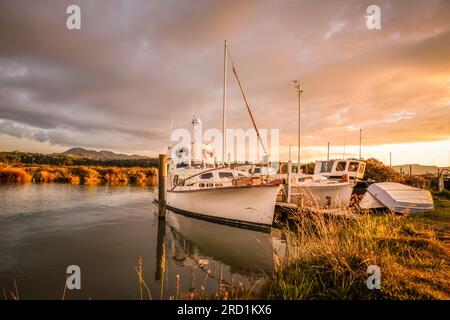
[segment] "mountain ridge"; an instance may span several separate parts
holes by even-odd
[[[408,164],[404,164],[400,165],[395,165],[391,167],[397,172],[402,173],[409,174],[410,172],[410,167],[412,175],[417,174],[437,174],[438,170],[445,169],[449,169],[450,171],[450,167],[440,167],[432,165],[409,164]]]
[[[134,154],[132,155],[117,153],[107,150],[102,150],[98,151],[90,149],[86,149],[81,147],[73,147],[61,153],[57,153],[54,155],[67,155],[77,157],[89,158],[95,160],[126,160],[147,159],[151,157],[149,157]]]

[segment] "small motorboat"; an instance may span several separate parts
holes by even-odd
[[[295,203],[300,207],[311,209],[332,209],[345,208],[349,206],[354,184],[348,181],[344,182],[331,180],[321,176],[305,175],[298,176],[294,176],[291,185],[291,203]]]
[[[314,174],[294,174],[284,175],[279,178],[287,179],[289,178],[290,182],[286,188],[290,188],[289,203],[297,205],[297,207],[302,208],[315,210],[316,209],[340,209],[347,208],[350,204],[353,191],[358,180],[364,176],[365,168],[365,163],[362,161],[345,159],[345,160],[316,161]]]

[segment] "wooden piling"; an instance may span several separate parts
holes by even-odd
[[[159,218],[161,219],[165,219],[166,209],[166,188],[167,166],[167,155],[163,154],[159,154],[159,160],[158,183],[158,206]]]
[[[440,175],[439,174],[438,183],[438,191],[440,192],[444,191],[445,186],[444,183],[444,175],[442,171]]]
[[[292,162],[293,161],[289,160],[287,166],[287,177],[286,186],[287,190],[286,195],[286,199],[287,203],[290,203],[291,201],[291,184],[292,166]]]

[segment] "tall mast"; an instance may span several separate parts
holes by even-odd
[[[223,107],[222,128],[223,146],[222,155],[222,160],[225,164],[226,160],[226,101],[227,79],[227,42],[225,39],[224,46],[224,60],[223,81]]]

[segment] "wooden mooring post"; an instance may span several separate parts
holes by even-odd
[[[165,219],[166,209],[166,185],[165,185],[167,174],[167,155],[163,154],[159,154],[159,160],[158,183],[158,208],[159,218],[161,219]]]
[[[291,185],[292,167],[292,162],[289,158],[289,160],[287,164],[287,171],[286,192],[286,202],[289,203],[291,202]]]
[[[444,177],[443,173],[441,173],[438,178],[438,191],[441,192],[443,191],[445,187],[444,182]]]

